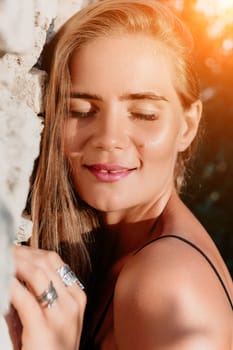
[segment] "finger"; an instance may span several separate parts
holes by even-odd
[[[66,287],[56,271],[58,267],[65,264],[56,253],[52,252],[42,251],[24,247],[17,247],[15,250],[16,273],[17,277],[26,282],[26,285],[29,286],[29,291],[25,288],[16,280],[19,289],[16,296],[12,295],[12,302],[17,310],[24,326],[34,334],[38,326],[46,332],[50,329],[63,337],[64,322],[68,322],[72,326],[68,331],[79,337],[82,328],[83,318],[86,302],[86,295],[75,282],[71,286]],[[58,302],[51,310],[38,303],[37,297],[46,291],[51,280],[52,280],[58,295]],[[27,307],[23,307],[19,300],[21,299]],[[65,337],[68,334],[66,329]],[[23,298],[19,295],[23,293]],[[37,320],[33,322],[30,320]]]
[[[52,255],[55,255],[58,261],[54,264],[57,266],[63,262],[58,255],[53,252],[52,254],[46,251],[35,249],[28,247],[16,247],[14,250],[14,254],[16,274],[17,278],[25,282],[28,288],[37,296],[41,295],[48,286],[50,282],[56,280],[55,284],[61,285],[59,286],[63,288],[63,285],[59,279],[54,268],[51,264],[51,258],[48,258]]]
[[[67,309],[68,305],[83,314],[86,306],[86,296],[77,283],[74,283],[68,287],[64,283],[57,272],[58,268],[65,265],[64,263],[57,253],[53,252],[30,248],[31,247],[16,247],[15,251],[16,269],[16,276],[20,279],[26,282],[27,285],[36,297],[42,294],[48,287],[50,281],[52,281],[59,298],[59,303],[63,310]]]
[[[46,278],[53,281],[55,288],[63,293],[63,292],[68,293],[67,287],[59,275],[58,270],[66,264],[62,260],[58,254],[52,251],[47,251],[40,249],[36,249],[29,247],[16,247],[15,252],[15,257],[17,261],[20,261],[19,268],[17,269],[18,277],[23,278],[27,280],[29,284],[36,284],[37,286],[34,290],[37,294],[41,292],[38,288],[38,284],[41,283],[44,287]],[[85,299],[85,292],[80,293],[80,286],[82,290],[82,288],[78,279],[76,284],[75,282],[69,286],[69,293],[75,298],[80,297],[81,299]],[[31,276],[33,276],[33,282],[31,277]]]
[[[50,282],[50,280],[48,274],[42,269],[37,266],[33,263],[29,263],[26,259],[21,258],[19,262],[19,260],[15,260],[15,274],[18,279],[26,284],[26,286],[36,297],[40,295],[47,289]]]
[[[26,287],[21,284],[15,277],[13,280],[12,287],[10,293],[11,302],[14,307],[17,311],[20,319],[23,326],[30,328],[36,327],[37,322],[41,320],[42,322],[43,320],[43,314],[40,306],[32,294],[28,291]]]
[[[57,269],[56,272],[62,282],[69,291],[75,298],[79,296],[80,298],[84,298],[86,297],[83,284],[80,281],[75,274],[71,269],[69,266],[64,264]]]

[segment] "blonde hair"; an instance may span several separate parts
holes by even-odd
[[[69,64],[73,51],[82,48],[82,46],[99,37],[130,33],[143,33],[161,42],[168,50],[168,54],[172,56],[176,73],[174,84],[182,104],[185,109],[199,98],[199,84],[195,73],[192,54],[193,44],[191,36],[186,27],[166,6],[155,0],[104,0],[86,7],[69,19],[56,35],[52,43],[53,51],[52,59],[49,65],[49,79],[46,100],[45,126],[41,146],[41,152],[32,191],[32,219],[34,223],[32,245],[59,251],[62,242],[71,247],[79,244],[78,256],[71,257],[69,263],[75,262],[75,264],[85,268],[88,257],[82,237],[83,233],[89,231],[98,226],[97,213],[86,204],[82,202],[72,188],[72,183],[69,178],[69,168],[64,157],[63,144],[63,135],[64,120],[69,111],[68,99],[71,83],[70,79]],[[190,154],[190,149],[179,155],[175,172],[177,183],[183,178],[186,161]]]

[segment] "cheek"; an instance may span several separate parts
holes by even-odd
[[[66,121],[64,124],[64,130],[63,134],[64,140],[64,150],[65,156],[68,156],[73,147],[73,143],[74,137],[73,132],[74,128],[72,126],[73,123],[69,122],[71,121]]]
[[[175,125],[171,125],[168,127],[164,127],[155,131],[151,131],[150,134],[147,134],[147,137],[144,137],[143,146],[142,145],[143,154],[151,160],[153,165],[154,161],[164,160],[165,161],[170,159],[176,157],[177,153],[177,147],[179,134],[177,129]]]
[[[77,123],[75,119],[70,119],[65,122],[63,135],[64,137],[64,152],[66,157],[70,157],[73,153],[79,152],[82,142],[83,142],[82,137],[83,133],[79,131],[77,127]]]

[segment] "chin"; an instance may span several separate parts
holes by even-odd
[[[121,200],[119,203],[119,198],[114,200],[114,198],[112,198],[109,200],[105,200],[102,198],[95,198],[89,199],[91,198],[85,198],[84,201],[90,206],[101,212],[108,212],[119,211],[123,209],[125,207]]]
[[[118,211],[123,209],[122,206],[113,205],[112,203],[95,203],[91,204],[88,204],[92,207],[101,212],[105,212],[105,213],[109,212]]]

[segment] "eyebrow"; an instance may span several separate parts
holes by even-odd
[[[79,92],[81,93],[75,92],[71,92],[71,93],[70,97],[76,99],[83,99],[96,100],[101,101],[103,100],[100,96],[93,94],[85,93]]]
[[[121,95],[119,99],[122,101],[129,100],[148,100],[159,101],[163,101],[170,102],[164,96],[155,94],[154,92],[143,92],[139,93],[133,93],[125,94]],[[103,101],[103,99],[99,96],[95,94],[84,93],[80,92],[72,92],[70,97],[75,99],[86,99],[99,101]]]
[[[164,101],[168,101],[164,96],[158,95],[152,92],[144,92],[140,93],[131,93],[120,96],[120,100],[141,100],[148,99],[146,100]]]

